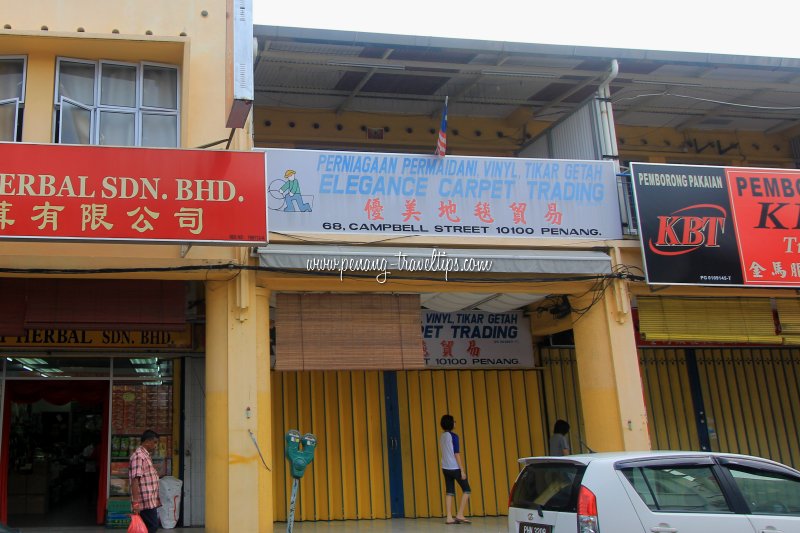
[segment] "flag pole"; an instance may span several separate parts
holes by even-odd
[[[434,155],[442,157],[446,156],[446,142],[447,138],[446,134],[447,126],[447,116],[449,95],[445,97],[445,102],[442,114],[442,118],[436,145]]]

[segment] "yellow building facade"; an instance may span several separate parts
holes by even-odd
[[[547,453],[547,437],[554,420],[567,417],[574,424],[572,447],[603,451],[701,447],[697,429],[678,414],[689,413],[692,382],[672,369],[681,367],[668,347],[641,348],[631,302],[643,297],[711,297],[721,306],[727,298],[795,299],[794,290],[668,287],[658,291],[621,276],[598,285],[596,278],[562,280],[553,270],[525,280],[507,272],[483,280],[478,274],[458,281],[397,276],[380,285],[371,279],[333,277],[259,266],[258,254],[249,246],[0,240],[3,282],[36,284],[37,280],[99,281],[113,293],[126,281],[180,282],[188,291],[187,301],[204,301],[204,321],[194,326],[194,338],[177,357],[174,345],[145,350],[139,342],[129,353],[120,344],[100,352],[77,351],[65,342],[36,350],[30,344],[2,345],[8,359],[102,356],[114,361],[145,355],[173,360],[172,473],[178,475],[188,448],[181,445],[180,396],[183,356],[201,356],[204,373],[204,524],[208,532],[269,532],[286,517],[291,481],[283,454],[284,432],[293,427],[321,437],[316,459],[301,483],[297,520],[326,520],[392,518],[394,506],[388,455],[395,450],[400,454],[404,516],[443,516],[442,486],[436,443],[441,405],[457,417],[466,439],[466,460],[474,488],[471,512],[476,515],[505,515],[508,491],[518,471],[516,458]],[[362,133],[363,114],[258,106],[243,130],[227,130],[226,84],[232,75],[228,62],[230,4],[222,0],[163,2],[40,1],[30,10],[6,0],[1,1],[0,59],[23,65],[24,83],[15,101],[12,143],[67,143],[67,109],[97,114],[122,111],[105,103],[99,93],[91,106],[59,81],[83,79],[98,88],[105,66],[127,69],[138,96],[144,94],[153,80],[174,80],[176,98],[172,107],[153,110],[140,102],[125,109],[134,125],[108,139],[127,139],[127,145],[187,149],[311,148],[426,153],[433,149],[428,130],[438,127],[438,117],[380,114],[386,131],[410,132],[401,139],[367,140]],[[573,312],[560,317],[531,313],[531,336],[535,341],[572,329],[574,346],[537,346],[537,367],[523,370],[430,370],[392,365],[379,366],[274,369],[269,357],[276,295],[421,295],[437,293],[565,295]],[[665,128],[618,128],[620,158],[625,161],[704,163],[790,167],[789,132],[771,135],[719,131],[700,134],[743,147],[730,155],[665,154],[665,150],[679,145],[686,134]],[[639,242],[630,238],[584,242],[556,239],[487,238],[468,246],[477,253],[529,249],[580,254],[602,248],[613,270],[643,266]],[[726,354],[699,353],[707,396],[722,388],[740,360],[779,361],[784,356],[738,349]],[[512,157],[516,147],[510,135],[478,138],[450,137],[448,155]],[[503,132],[520,126],[497,119],[453,119],[450,126],[465,131]],[[392,246],[463,248],[464,238],[394,238]],[[734,386],[712,406],[718,421],[744,416],[724,401],[738,393]],[[315,246],[377,244],[372,238],[356,236],[312,241]],[[74,130],[89,144],[103,144],[102,120],[92,118],[90,130]],[[271,233],[270,245],[301,246],[314,236]],[[398,426],[393,434],[384,398],[388,387],[395,387]],[[145,124],[156,115],[170,124],[154,141]],[[737,432],[728,423],[718,436],[728,450],[737,446]],[[544,132],[548,123],[518,116],[530,132]],[[70,318],[48,322],[49,326],[80,329]],[[797,446],[786,432],[779,437],[787,450]],[[100,292],[86,296],[99,304],[109,299]],[[734,369],[714,372],[715,360]],[[3,394],[14,378],[6,371]],[[135,319],[126,330],[142,331]]]
[[[226,107],[226,79],[234,75],[226,62],[228,21],[233,12],[226,1],[148,2],[110,3],[90,0],[75,2],[44,1],[25,6],[12,2],[2,2],[3,27],[0,31],[0,58],[22,61],[24,77],[23,89],[16,96],[19,110],[17,140],[26,143],[43,143],[68,142],[66,106],[60,96],[78,100],[95,98],[79,92],[95,83],[102,67],[114,78],[112,66],[124,71],[116,79],[128,80],[145,101],[154,85],[165,79],[175,94],[166,108],[147,116],[146,102],[130,104],[127,117],[136,116],[136,129],[114,133],[111,118],[106,132],[100,122],[92,122],[92,132],[76,130],[86,144],[117,143],[123,137],[128,145],[197,148],[211,143],[215,149],[227,146],[232,150],[249,150],[253,145],[245,129],[232,134],[225,126],[230,109]],[[5,241],[0,244],[3,267],[15,272],[6,279],[10,283],[36,279],[37,268],[46,278],[119,280],[124,279],[181,281],[204,280],[208,315],[205,344],[208,379],[206,404],[209,436],[205,446],[208,459],[205,523],[208,531],[272,531],[272,508],[261,503],[272,500],[271,473],[261,465],[252,438],[271,449],[269,360],[258,356],[267,346],[267,330],[257,324],[268,324],[267,293],[256,286],[255,276],[246,271],[237,276],[238,266],[248,264],[247,248],[228,246],[203,246]],[[98,96],[95,102],[77,102],[76,107],[99,114],[105,102]],[[177,428],[172,452],[177,467],[181,454]],[[148,120],[164,120],[148,134]],[[78,274],[82,271],[105,269],[107,274]],[[101,294],[87,294],[87,298],[103,299]]]

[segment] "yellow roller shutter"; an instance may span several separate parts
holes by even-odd
[[[638,303],[640,333],[644,340],[723,342],[780,343],[784,340],[777,334],[770,300],[766,298],[698,298],[642,297],[637,299]]]
[[[800,344],[800,300],[795,298],[791,299],[776,299],[776,305],[781,329],[781,333],[784,337],[784,343],[794,345]]]
[[[444,480],[441,473],[438,443],[441,430],[439,424],[441,415],[448,413],[456,419],[456,431],[462,440],[462,455],[472,491],[468,513],[472,516],[494,516],[507,514],[508,492],[520,470],[518,458],[544,454],[548,432],[542,419],[544,401],[539,370],[437,370],[433,371],[405,371],[397,373],[398,402],[403,458],[403,476],[404,510],[406,518],[441,517],[445,515]],[[561,405],[551,407],[560,413]],[[559,382],[554,387],[563,387]]]
[[[387,451],[384,373],[379,371],[335,371],[287,372],[275,371],[271,374],[272,386],[273,454],[273,506],[275,520],[286,521],[293,481],[284,455],[286,431],[291,428],[315,434],[318,442],[315,457],[300,483],[295,514],[296,521],[319,521],[391,518],[391,508]],[[341,531],[362,530],[352,525],[334,529]]]

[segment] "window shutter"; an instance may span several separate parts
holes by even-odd
[[[286,294],[277,294],[276,325],[276,370],[318,370],[341,369],[345,370],[410,369],[423,369],[420,304],[418,295],[360,294]]]
[[[693,298],[637,297],[640,332],[643,339],[653,341],[735,342],[743,343],[782,343],[782,337],[776,334],[770,298]]]
[[[3,305],[0,305],[0,336],[19,336],[25,334],[24,321],[26,306],[26,292],[29,280],[17,278],[4,278],[0,280],[0,295],[2,293]]]
[[[26,328],[122,329],[127,330],[135,329],[176,330],[185,328],[186,284],[180,281],[130,280],[86,280],[40,279],[28,285],[27,296],[27,305],[24,324]]]
[[[785,344],[797,345],[800,344],[800,300],[792,298],[792,299],[777,298],[776,301],[776,306],[780,325]]]

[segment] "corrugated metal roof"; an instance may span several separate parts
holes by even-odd
[[[279,107],[357,111],[405,114],[427,114],[439,112],[445,96],[450,96],[450,116],[503,118],[522,108],[540,120],[557,121],[594,93],[615,58],[619,61],[620,74],[611,84],[615,120],[620,125],[663,127],[721,128],[742,131],[776,131],[800,124],[800,59],[532,44],[261,26],[254,27],[260,50],[255,73],[256,104]]]

